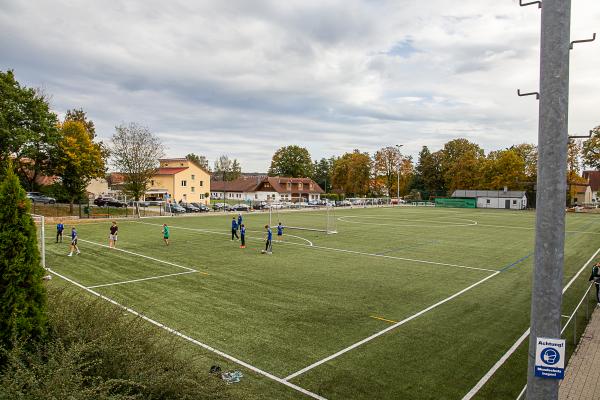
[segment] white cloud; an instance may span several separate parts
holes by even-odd
[[[82,106],[96,122],[99,135],[107,139],[121,121],[136,121],[149,126],[163,138],[172,156],[194,151],[213,159],[224,152],[241,160],[244,169],[265,171],[275,148],[292,143],[307,146],[315,158],[359,148],[371,152],[388,144],[404,143],[404,150],[416,155],[423,144],[437,149],[446,141],[462,135],[490,150],[537,138],[537,102],[531,98],[516,98],[516,89],[538,90],[540,11],[534,7],[519,8],[517,1],[433,0],[425,2],[381,0],[177,2],[141,1],[102,2],[88,1],[27,2],[0,0],[0,70],[14,69],[19,80],[29,86],[42,86],[53,95],[53,107],[59,112]],[[599,124],[596,109],[599,87],[594,69],[600,57],[591,43],[572,51],[571,75],[571,130],[580,134]],[[573,3],[573,38],[589,37],[600,15],[598,1],[582,0]]]

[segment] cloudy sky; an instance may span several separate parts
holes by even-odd
[[[13,69],[21,84],[42,88],[52,96],[51,105],[60,116],[69,108],[83,108],[95,122],[99,136],[107,141],[117,124],[133,121],[146,125],[164,140],[169,156],[182,156],[190,152],[205,155],[212,161],[222,153],[240,160],[244,171],[266,171],[275,149],[294,143],[308,148],[314,159],[357,149],[372,152],[385,145],[403,144],[406,153],[416,155],[424,144],[437,151],[449,139],[464,137],[479,143],[488,151],[523,142],[537,142],[537,103],[533,97],[518,98],[516,88],[529,91],[538,89],[540,12],[535,6],[519,7],[518,0],[346,0],[96,1],[36,1],[0,0],[0,70]],[[571,132],[581,134],[600,124],[599,43],[581,45],[571,52]],[[572,38],[583,39],[600,30],[600,2],[596,0],[573,0]]]

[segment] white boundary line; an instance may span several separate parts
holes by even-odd
[[[447,219],[451,218],[458,219],[465,221],[469,221],[469,223],[465,223],[448,221],[436,221],[432,219],[409,219],[407,224],[401,220],[397,223],[392,224],[368,222],[347,221],[346,218],[357,218],[390,220],[392,217],[360,216],[342,216],[337,218],[337,220],[348,223],[363,225],[388,226],[399,227],[397,226],[412,227],[434,227],[438,228],[447,227],[460,227],[477,225],[478,221],[455,217],[438,217],[438,219]],[[413,221],[429,222],[426,224],[412,224]]]
[[[138,317],[183,339],[214,353],[259,374],[293,389],[315,399],[322,400],[328,400],[323,397],[271,374],[234,357],[188,336],[155,320],[145,316],[140,313],[117,302],[116,301],[86,287],[77,282],[58,273],[48,268],[49,272],[98,297]]]
[[[485,224],[480,223],[476,226],[483,227],[490,227],[507,228],[512,229],[531,230],[535,230],[535,227],[510,226],[503,225],[499,225]],[[570,230],[566,230],[565,233],[572,233],[585,234],[600,235],[600,232],[586,231]]]
[[[291,245],[307,247],[317,249],[347,253],[366,256],[408,261],[432,265],[436,265],[466,269],[476,270],[490,272],[498,272],[498,270],[467,266],[454,264],[423,260],[399,257],[351,250],[334,248],[315,245],[307,245],[300,243],[286,242],[278,242],[285,245]],[[190,228],[171,225],[170,228],[188,230],[203,233],[209,233],[223,235],[229,235],[228,233],[196,228]],[[159,225],[143,222],[138,222],[136,223],[151,225]]]
[[[472,399],[497,371],[525,340],[530,335],[530,328],[528,328],[521,336],[493,366],[461,400],[467,400]],[[600,252],[600,247],[595,252],[581,268],[565,286],[562,291],[563,295],[569,288],[589,264]]]
[[[144,281],[157,279],[181,275],[194,273],[199,271],[187,271],[183,272],[175,273],[163,275],[150,277],[131,280],[112,283],[103,284],[90,286],[87,286],[88,289],[103,287],[113,286]]]
[[[360,346],[388,332],[397,328],[414,319],[461,295],[499,274],[501,271],[497,271],[460,291],[426,308],[409,317],[402,320],[392,325],[385,329],[374,334],[331,355],[308,366],[284,378],[287,381],[296,377],[312,369]]]
[[[199,272],[192,268],[187,267],[183,266],[167,261],[162,260],[145,255],[126,250],[119,248],[111,248],[112,250],[120,251],[129,254],[137,256],[155,261],[161,263],[173,266],[187,270],[193,272]],[[110,248],[110,247],[106,245],[91,241],[82,239],[77,239],[83,242],[88,243],[107,248]]]

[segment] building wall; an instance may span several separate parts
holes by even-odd
[[[173,201],[195,202],[209,204],[210,200],[210,194],[206,197],[206,193],[210,193],[210,176],[207,172],[197,166],[193,163],[186,160],[172,160],[174,161],[161,162],[161,167],[187,167],[187,169],[172,175],[157,175],[152,178],[150,189],[166,189],[170,196]]]
[[[109,189],[107,180],[102,178],[100,179],[92,179],[86,188],[86,192],[93,193],[94,197],[98,197],[103,194],[109,193]]]
[[[505,201],[508,200],[510,201],[510,209],[523,209],[527,207],[527,200],[524,195],[523,198],[500,198],[478,197],[477,200],[477,208],[486,208],[505,209]]]

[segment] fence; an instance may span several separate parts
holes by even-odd
[[[593,304],[592,309],[596,307],[597,301],[594,295],[592,301],[590,301],[590,292],[594,286],[594,282],[588,286],[588,287],[584,294],[571,314],[561,316],[567,320],[562,327],[560,336],[566,340],[567,348],[566,350],[569,355],[568,359],[575,349],[581,336],[584,332],[591,315],[590,308],[590,303]],[[527,386],[525,385],[515,400],[520,400],[524,398]],[[585,313],[581,314],[579,313],[580,309],[585,309]],[[572,324],[573,330],[568,329],[570,324]],[[580,319],[580,323],[578,326],[578,319]],[[572,339],[570,336],[572,333]]]

